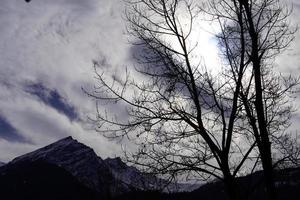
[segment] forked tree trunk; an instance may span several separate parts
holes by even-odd
[[[225,190],[230,200],[242,200],[240,192],[240,189],[237,182],[236,178],[231,174],[228,164],[228,162],[224,162],[225,164],[225,165],[221,167],[224,169],[222,169],[224,177],[224,182]]]
[[[268,149],[266,144],[265,148],[260,151],[264,153],[261,153],[261,159],[263,168],[264,176],[264,180],[267,194],[268,200],[277,200],[277,194],[274,182],[274,172],[272,164],[271,150],[270,145],[268,145],[269,147]]]
[[[235,178],[233,176],[229,176],[231,177],[227,177],[224,181],[225,185],[225,190],[230,200],[242,200],[242,197],[241,199],[239,188]]]

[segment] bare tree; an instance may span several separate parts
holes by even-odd
[[[261,160],[265,173],[269,194],[275,188],[272,179],[272,162],[270,140],[270,136],[284,129],[289,118],[291,109],[285,103],[287,98],[286,93],[297,83],[285,78],[287,84],[283,85],[281,79],[277,76],[273,78],[273,73],[267,60],[273,57],[290,43],[292,36],[292,32],[288,32],[288,26],[284,23],[286,18],[281,18],[280,9],[276,10],[271,1],[215,0],[209,5],[209,9],[201,10],[218,20],[222,32],[217,35],[223,56],[224,64],[220,69],[218,74],[210,73],[201,62],[197,63],[193,58],[197,45],[190,37],[193,31],[194,21],[199,13],[199,6],[188,0],[141,0],[130,1],[126,14],[129,32],[136,40],[136,44],[142,52],[139,56],[140,65],[136,69],[135,79],[128,71],[124,79],[109,79],[95,62],[95,71],[99,84],[93,93],[88,93],[100,103],[108,103],[116,106],[120,105],[126,109],[128,119],[119,119],[118,113],[102,112],[100,107],[97,107],[98,114],[96,120],[98,124],[97,130],[108,137],[119,137],[126,136],[136,141],[139,147],[137,151],[131,157],[131,162],[137,164],[143,169],[159,174],[168,174],[170,178],[184,174],[191,177],[206,180],[213,177],[223,181],[227,192],[231,199],[242,199],[235,177],[242,173],[250,173],[257,165],[257,161]]]
[[[126,15],[129,22],[129,31],[135,37],[143,52],[140,58],[142,68],[136,69],[143,76],[145,81],[135,82],[128,73],[124,81],[114,80],[110,82],[95,67],[100,86],[90,95],[103,102],[122,103],[127,109],[129,120],[121,120],[116,117],[98,112],[99,131],[110,137],[137,135],[140,148],[133,157],[133,162],[155,173],[164,174],[170,174],[172,178],[185,172],[202,179],[214,177],[224,181],[228,193],[231,199],[240,199],[235,179],[245,162],[250,159],[249,154],[256,145],[256,141],[241,142],[243,137],[247,136],[249,130],[239,127],[247,124],[240,114],[243,109],[242,103],[239,99],[242,84],[243,66],[238,65],[237,83],[235,75],[231,74],[225,69],[217,75],[210,74],[205,67],[192,61],[195,46],[189,37],[193,29],[194,21],[198,13],[197,7],[187,1],[168,0],[164,1],[152,1],[144,0],[131,3]],[[185,18],[180,17],[185,13]],[[132,95],[127,95],[129,91]]]
[[[217,0],[210,3],[210,12],[206,12],[221,22],[219,26],[223,27],[223,33],[220,37],[222,42],[223,52],[225,52],[225,56],[231,66],[238,62],[239,64],[243,65],[247,75],[243,77],[247,83],[243,84],[240,94],[240,97],[243,102],[245,115],[249,122],[260,154],[260,158],[264,172],[266,186],[269,199],[276,199],[276,191],[274,185],[273,164],[271,143],[273,142],[273,149],[281,151],[283,157],[276,162],[278,163],[299,154],[299,149],[296,142],[292,142],[291,136],[286,134],[285,131],[289,125],[289,120],[291,116],[292,108],[289,103],[289,96],[298,82],[298,78],[294,78],[290,76],[285,77],[275,71],[273,66],[275,57],[285,49],[293,39],[296,29],[291,29],[287,20],[291,10],[279,0],[234,0],[230,1],[222,0]]]

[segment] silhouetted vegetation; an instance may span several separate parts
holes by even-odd
[[[138,45],[141,50],[137,58],[139,65],[136,69],[137,73],[133,76],[129,70],[124,77],[106,77],[105,72],[99,69],[99,63],[94,63],[98,84],[93,92],[87,93],[97,101],[98,105],[108,104],[123,107],[129,118],[120,119],[117,112],[111,110],[101,111],[102,107],[97,107],[97,131],[110,138],[127,137],[135,141],[140,148],[135,152],[126,154],[128,161],[138,166],[144,171],[162,175],[171,180],[182,175],[201,180],[211,180],[215,178],[224,183],[226,193],[231,200],[244,199],[244,192],[236,180],[239,174],[250,174],[258,170],[263,169],[267,198],[271,200],[276,199],[273,170],[278,163],[297,166],[299,159],[299,146],[294,138],[286,131],[290,123],[291,114],[293,110],[289,102],[299,80],[290,76],[285,77],[274,70],[273,61],[292,41],[296,30],[291,28],[287,19],[291,10],[279,0],[212,0],[201,4],[186,0],[129,0],[126,15],[128,23],[128,34],[132,36],[134,45]],[[212,73],[206,65],[194,59],[197,54],[197,42],[190,39],[199,15],[204,16],[217,23],[220,31],[215,34],[222,61],[218,67],[218,74]]]
[[[172,193],[168,194],[157,191],[149,191],[133,190],[113,198],[112,197],[100,195],[97,191],[93,191],[85,186],[65,170],[55,165],[42,161],[37,161],[31,162],[29,161],[16,164],[10,164],[0,168],[0,195],[1,199],[18,200],[67,200],[116,200],[176,200],[197,200],[201,199],[206,200],[212,199],[225,200],[229,199],[225,192],[224,183],[220,181],[212,182],[206,184],[194,191],[190,192]],[[275,176],[276,189],[278,194],[278,199],[283,200],[297,200],[300,187],[300,168],[293,168],[276,171]],[[238,178],[237,181],[240,186],[242,198],[252,200],[262,200],[266,198],[265,187],[263,179],[263,174],[261,171],[245,177]]]

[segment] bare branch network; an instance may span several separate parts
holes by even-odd
[[[138,75],[132,76],[128,70],[122,80],[107,77],[99,64],[94,62],[97,85],[94,91],[87,93],[97,100],[97,131],[108,137],[128,137],[136,142],[139,147],[136,153],[128,153],[130,162],[137,164],[143,169],[153,173],[167,175],[172,178],[184,174],[191,178],[206,180],[213,177],[224,181],[231,199],[238,199],[239,195],[233,191],[236,186],[235,177],[244,174],[248,174],[258,169],[266,169],[274,164],[278,166],[286,161],[295,164],[299,158],[299,145],[286,131],[288,127],[293,109],[290,102],[299,80],[291,76],[285,76],[275,71],[274,60],[293,40],[296,29],[290,28],[288,17],[292,11],[278,0],[215,0],[199,3],[187,0],[145,0],[133,1],[129,0],[125,14],[128,24],[128,32],[134,39],[134,43],[140,51],[137,58],[139,65],[136,69]],[[218,74],[213,73],[201,62],[194,62],[193,57],[202,46],[190,38],[199,16],[204,17],[218,25],[220,32],[215,34],[223,65],[218,67]],[[103,112],[102,103],[125,108],[127,119],[121,119],[118,113]]]

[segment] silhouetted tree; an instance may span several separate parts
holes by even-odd
[[[242,87],[240,93],[240,97],[243,102],[245,116],[248,120],[252,130],[260,154],[260,158],[264,172],[266,186],[269,199],[276,199],[276,193],[273,178],[273,163],[271,147],[273,142],[273,147],[275,151],[281,150],[283,157],[280,161],[294,156],[298,154],[299,150],[296,143],[285,132],[289,124],[292,109],[288,101],[289,94],[293,91],[294,86],[298,85],[298,79],[290,76],[285,77],[275,71],[273,64],[275,57],[283,51],[290,43],[294,37],[295,29],[291,29],[287,20],[291,10],[279,0],[236,0],[231,1],[221,0],[218,0],[209,2],[209,14],[218,20],[223,31],[220,36],[221,44],[226,60],[233,70],[234,73],[236,63],[242,65],[245,74],[242,78],[245,82]]]
[[[142,52],[139,56],[140,65],[137,69],[138,73],[133,76],[128,71],[124,79],[110,78],[106,77],[103,71],[99,71],[99,64],[95,62],[95,72],[99,83],[94,92],[88,94],[97,100],[98,104],[104,103],[125,108],[128,118],[124,119],[117,117],[118,113],[112,114],[112,109],[102,113],[97,105],[97,114],[98,131],[109,137],[119,137],[126,136],[136,141],[139,147],[137,151],[130,156],[130,161],[138,165],[143,169],[158,174],[168,174],[170,178],[184,174],[190,177],[207,180],[212,177],[222,180],[230,199],[241,199],[235,177],[242,173],[250,173],[257,165],[257,161],[261,160],[266,179],[266,183],[270,197],[274,187],[272,180],[272,162],[270,138],[285,129],[291,110],[285,103],[287,98],[286,94],[297,83],[291,78],[282,80],[273,71],[268,62],[290,43],[293,32],[289,32],[288,26],[285,21],[288,14],[282,14],[280,7],[276,8],[275,0],[257,0],[253,1],[231,0],[221,0],[211,1],[206,8],[187,0],[140,0],[130,1],[126,14],[129,33],[136,39],[136,43]],[[197,62],[192,58],[196,53],[196,41],[192,41],[190,37],[199,12],[203,12],[210,15],[219,22],[221,32],[217,34],[224,63],[217,74],[209,72],[201,62]]]

